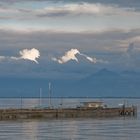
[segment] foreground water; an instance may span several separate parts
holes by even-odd
[[[125,117],[119,118],[120,117],[116,118],[88,119],[63,119],[55,120],[57,119],[47,120],[33,120],[11,121],[0,121],[0,139],[5,140],[113,140],[139,140],[140,138],[140,111],[138,110],[138,116],[133,118],[134,117],[124,118]],[[43,100],[35,99],[0,99],[0,108],[18,108],[35,107],[39,105],[46,106],[48,106],[48,99],[41,99]],[[97,99],[52,99],[52,105],[55,107],[60,105],[64,107],[73,107],[79,105],[81,101],[82,102],[86,101],[99,100]],[[124,101],[126,105],[137,105],[137,106],[139,110],[140,106],[140,99],[102,99],[102,101],[103,101],[110,106],[116,106],[120,103],[124,103]]]

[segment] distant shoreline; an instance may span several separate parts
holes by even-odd
[[[80,97],[81,96],[77,97],[69,97],[63,96],[65,97],[50,97],[53,99],[58,99],[56,98],[61,99],[74,99],[79,98],[83,99],[81,98],[86,99],[92,99],[90,98],[97,99],[140,99],[140,97],[114,97],[108,96],[110,97],[107,96],[103,97],[105,96],[101,97],[82,97],[84,96]],[[28,99],[26,98],[30,99],[34,99],[32,98],[37,99],[41,97],[1,97],[0,98],[4,99],[2,98],[6,98],[9,99],[9,98],[13,99],[11,98],[16,99],[17,98],[17,99],[21,98]],[[42,99],[46,99],[44,98],[49,99],[49,97],[48,97],[42,97]]]

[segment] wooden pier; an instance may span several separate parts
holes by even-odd
[[[133,106],[131,107],[127,107],[109,108],[71,108],[53,109],[0,109],[0,120],[9,120],[26,119],[40,119],[63,118],[92,118],[109,117],[117,117],[130,116],[132,117],[137,115],[137,108]]]

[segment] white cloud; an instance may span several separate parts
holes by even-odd
[[[37,58],[41,57],[40,56],[40,54],[39,50],[38,50],[34,48],[30,49],[26,49],[22,50],[19,52],[20,56],[19,57],[11,56],[12,57],[4,56],[0,56],[0,60],[9,59],[15,60],[19,60],[23,59],[32,61],[36,63],[38,63]]]
[[[29,49],[25,49],[19,52],[21,56],[20,59],[25,59],[36,62],[37,64],[38,62],[36,59],[40,57],[40,53],[39,50],[38,50],[34,48],[30,49],[29,51]]]
[[[67,51],[64,56],[60,57],[59,59],[55,58],[52,58],[53,61],[56,61],[61,64],[65,63],[71,60],[74,60],[78,62],[78,60],[76,56],[76,54],[77,54],[81,53],[76,49],[72,49],[68,51]]]
[[[80,55],[84,57],[89,61],[95,64],[95,63],[99,62],[100,63],[105,63],[108,61],[104,61],[100,59],[94,58],[96,57],[93,58],[88,56],[88,55],[82,53],[81,54],[79,50],[75,49],[72,49],[70,50],[66,52],[65,51],[65,55],[59,58],[57,58],[53,57],[52,60],[58,62],[59,64],[63,64],[71,60],[75,60],[76,62],[80,62],[79,61],[76,55]]]
[[[85,57],[85,58],[91,62],[96,63],[97,63],[97,59],[95,58],[96,57],[92,58],[84,54],[80,53],[79,52],[80,55]]]
[[[0,61],[4,60],[5,58],[5,56],[0,56]]]

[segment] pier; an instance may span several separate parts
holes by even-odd
[[[121,117],[130,116],[132,117],[137,115],[137,108],[133,106],[132,107],[128,107],[124,108],[123,107],[113,108],[74,108],[56,109],[0,109],[0,120],[9,120],[26,119],[46,119],[57,118],[55,119],[64,118],[92,118],[109,117]]]

